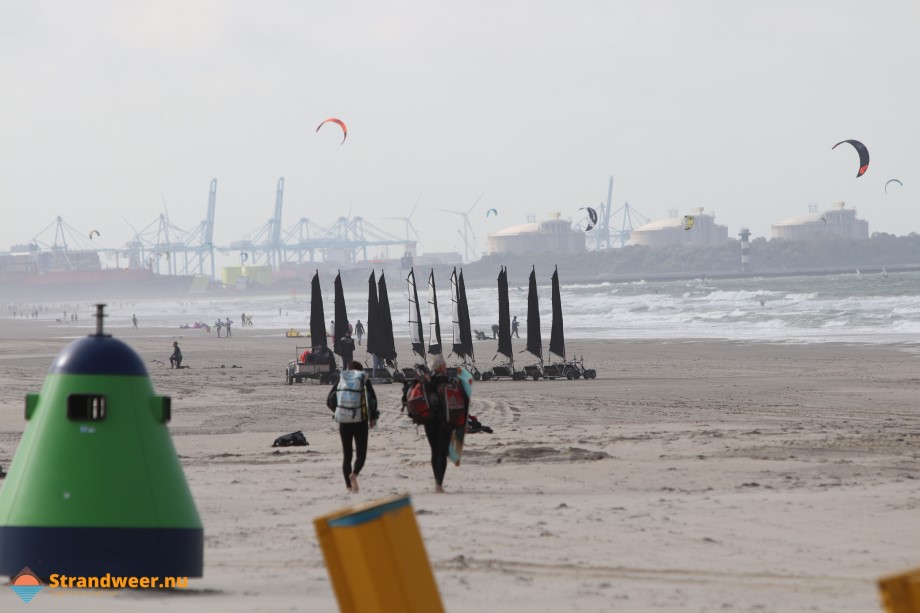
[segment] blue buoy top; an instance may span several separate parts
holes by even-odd
[[[125,375],[148,376],[148,372],[138,355],[125,343],[110,336],[91,335],[73,342],[57,355],[48,374],[111,375]]]
[[[48,374],[111,375],[148,376],[146,368],[136,352],[123,342],[103,333],[102,326],[104,304],[97,304],[97,328],[96,333],[73,342],[57,355]]]

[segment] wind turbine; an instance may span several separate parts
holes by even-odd
[[[473,234],[472,242],[474,246],[474,256],[475,254],[475,235],[469,220],[469,215],[477,205],[483,196],[484,194],[484,190],[470,208],[465,212],[451,210],[437,209],[440,211],[460,215],[464,219],[462,236],[464,241],[465,258],[465,264],[470,262],[469,252],[470,250],[470,240],[469,235]]]
[[[406,241],[407,243],[411,242],[410,235],[410,228],[415,235],[419,244],[423,243],[417,230],[411,222],[411,219],[415,212],[420,202],[421,194],[420,194],[415,205],[412,210],[409,216],[405,217],[385,217],[382,219],[391,219],[404,221],[406,225]]]

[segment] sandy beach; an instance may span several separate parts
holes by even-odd
[[[372,435],[359,495],[345,492],[337,428],[324,404],[327,385],[285,385],[283,371],[301,339],[283,337],[283,330],[235,329],[229,340],[196,329],[108,329],[135,349],[147,365],[156,392],[172,397],[171,432],[205,528],[205,573],[183,591],[43,591],[28,605],[29,610],[144,611],[337,611],[312,519],[349,505],[409,493],[446,609],[452,613],[494,611],[878,611],[877,577],[920,565],[920,413],[915,404],[920,388],[919,364],[910,346],[746,344],[717,341],[568,341],[569,350],[599,372],[596,381],[480,382],[475,386],[472,412],[495,433],[469,435],[462,466],[448,468],[444,495],[435,494],[424,434],[399,413],[400,385],[377,386],[382,418]],[[0,466],[9,467],[24,428],[23,397],[40,389],[55,354],[91,328],[5,318],[0,323]],[[303,429],[309,447],[272,449],[275,436]],[[179,340],[189,369],[170,370],[167,360],[174,338]],[[0,610],[24,606],[11,590],[1,590]],[[477,355],[492,356],[494,342],[477,344]],[[397,348],[407,366],[410,347],[404,339]]]

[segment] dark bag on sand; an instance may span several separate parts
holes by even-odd
[[[275,447],[300,446],[305,446],[309,445],[302,431],[297,431],[292,433],[280,436],[281,437],[276,438],[272,446]]]

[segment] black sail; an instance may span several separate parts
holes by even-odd
[[[558,273],[557,267],[552,276],[552,325],[549,351],[554,354],[565,360],[565,344],[563,330],[563,321]]]
[[[434,272],[432,268],[429,278],[428,285],[429,324],[429,340],[428,353],[438,355],[442,353],[442,346],[438,307],[435,284]]]
[[[341,278],[340,273],[336,277],[334,283],[334,309],[335,317],[333,334],[336,346],[333,348],[334,352],[340,355],[338,344],[339,340],[344,337],[348,327],[348,319]]]
[[[466,356],[461,331],[461,316],[459,284],[456,268],[455,267],[450,277],[451,287],[452,311],[452,353],[462,359]]]
[[[458,285],[459,304],[460,320],[460,332],[464,354],[470,361],[474,361],[474,353],[470,317],[462,269],[459,274]]]
[[[378,322],[378,314],[379,308],[378,303],[376,277],[373,270],[368,280],[368,305],[367,328],[367,339],[366,350],[368,354],[379,356],[378,349],[380,332]]]
[[[395,348],[395,342],[394,338],[391,314],[384,272],[382,272],[378,283],[378,315],[377,320],[379,325],[380,335],[378,338],[378,347],[377,356],[387,361],[390,366],[394,366],[397,355]]]
[[[513,354],[511,338],[510,321],[510,310],[508,290],[507,273],[506,267],[502,267],[498,280],[499,313],[498,348],[498,353],[503,355],[513,362]]]
[[[314,276],[311,283],[311,310],[310,325],[311,343],[313,347],[327,347],[327,342],[326,329],[325,325],[323,301],[320,285],[318,270]]]
[[[527,346],[526,350],[531,353],[542,361],[542,343],[540,327],[540,318],[535,269],[532,270],[529,280],[528,303],[527,326]]]
[[[409,323],[411,344],[413,351],[423,359],[426,357],[421,316],[415,277],[414,272],[414,268],[411,268],[407,279],[409,302]]]

